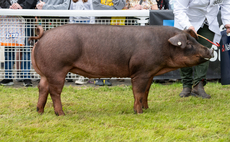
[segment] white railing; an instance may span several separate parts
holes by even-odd
[[[17,15],[18,16],[42,16],[55,17],[59,16],[60,17],[79,16],[84,16],[107,17],[119,16],[130,17],[149,17],[149,11],[147,10],[28,10],[20,9],[16,10],[8,9],[0,9],[0,15],[13,16]]]
[[[74,16],[87,17],[92,16],[90,17],[95,17],[94,22],[89,21],[92,24],[114,24],[118,23],[123,20],[123,25],[131,25],[144,26],[148,24],[149,12],[148,10],[18,10],[4,9],[0,9],[0,32],[3,31],[8,32],[11,27],[14,30],[23,30],[26,32],[17,38],[22,38],[27,39],[31,36],[35,36],[35,30],[36,25],[41,25],[46,30],[69,23],[69,17]],[[30,57],[25,58],[26,56],[30,56],[31,49],[32,45],[27,44],[27,42],[23,45],[17,43],[17,41],[12,40],[12,43],[3,44],[1,40],[6,38],[6,34],[0,34],[0,61],[1,65],[0,72],[0,79],[4,79],[10,76],[15,79],[24,79],[28,77],[34,79],[39,79],[40,77],[35,71],[32,66]],[[71,73],[67,75],[67,79],[78,79],[79,76]],[[16,16],[16,17],[24,17],[17,21],[14,25],[11,18]],[[13,36],[13,37],[17,34],[9,33],[7,37]],[[115,20],[111,21],[111,17],[117,17]],[[4,58],[8,56],[15,55],[11,58]],[[81,19],[76,21],[77,22],[86,20],[85,19]],[[11,69],[8,69],[9,65],[13,65]],[[119,19],[119,17],[127,17],[124,19]],[[34,17],[32,18],[28,18],[24,16]],[[21,25],[19,27],[16,25]],[[9,42],[9,39],[6,40]]]
[[[138,23],[141,23],[139,24],[143,25],[148,22],[146,19],[149,18],[149,11],[147,10],[25,10],[21,9],[17,10],[7,9],[0,9],[0,15],[11,16],[35,16],[54,17],[61,17],[80,16],[84,16],[103,17],[134,17],[139,18]]]

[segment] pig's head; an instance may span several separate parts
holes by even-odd
[[[213,50],[206,47],[197,42],[198,37],[197,36],[193,30],[189,29],[181,32],[172,37],[168,40],[170,44],[171,44],[175,47],[172,48],[176,48],[173,50],[176,51],[175,55],[171,55],[172,59],[172,62],[177,63],[173,65],[179,67],[188,67],[200,64],[208,60],[213,57]]]

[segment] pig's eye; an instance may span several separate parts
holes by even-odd
[[[191,46],[191,43],[189,42],[186,43],[188,48],[189,47]]]
[[[188,44],[187,46],[188,48],[193,49],[193,45],[192,44]]]

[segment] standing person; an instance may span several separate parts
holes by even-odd
[[[37,0],[1,0],[2,6],[2,8],[19,9],[34,9],[36,5]]]
[[[230,0],[175,0],[174,3],[175,27],[183,30],[186,29],[192,29],[194,32],[203,36],[214,42],[220,42],[220,34],[219,25],[217,19],[217,15],[219,11],[219,5],[221,8],[221,17],[223,23],[227,29],[227,33],[230,33]],[[206,74],[209,66],[209,62],[205,62],[205,63],[195,66],[194,69],[190,67],[188,68],[181,68],[181,76],[183,85],[183,89],[179,96],[182,97],[187,97],[192,95],[204,98],[210,98],[212,97],[205,92],[204,87],[206,84]],[[201,44],[211,49],[212,44],[205,40],[199,37],[198,42]],[[194,72],[194,80],[193,77],[193,70]]]
[[[174,1],[176,0],[169,0],[169,9],[172,10],[174,9]]]
[[[125,0],[93,0],[93,9],[96,10],[121,10],[125,7],[126,3]],[[95,79],[94,82],[95,85],[97,85],[101,86],[106,85],[111,86],[112,84],[109,79]]]
[[[68,10],[70,6],[70,0],[39,0],[36,6],[37,9],[42,10],[40,9],[47,10]]]
[[[72,0],[70,6],[70,10],[93,10],[92,1],[93,0]],[[74,16],[70,17],[70,23],[82,23],[93,24],[95,22],[95,18],[91,16],[89,17],[81,17],[83,16],[79,17]]]
[[[130,10],[158,10],[157,4],[156,0],[143,0],[141,3],[141,0],[127,0],[126,3],[125,9]]]
[[[126,3],[125,0],[93,0],[93,9],[96,10],[120,10],[125,7]]]
[[[157,1],[157,5],[159,10],[169,10],[169,0],[155,0]]]
[[[27,87],[32,86],[32,83],[30,77],[30,64],[31,66],[30,57],[30,48],[27,41],[29,36],[31,36],[27,33],[32,30],[30,29],[31,28],[25,28],[25,37],[26,37],[23,42],[24,42],[25,47],[21,50],[23,50],[23,56],[22,56],[24,61],[21,66],[22,70],[21,74],[19,75],[23,75],[23,78],[26,78],[23,81],[24,86]],[[3,0],[2,3],[2,8],[17,9],[34,9],[36,5],[37,0]],[[15,57],[14,53],[15,49],[11,47],[12,48],[8,49],[10,51],[5,52],[5,60],[9,60],[5,65],[5,70],[9,73],[6,73],[5,79],[0,82],[1,85],[13,85],[12,73],[10,73],[13,67],[13,61]],[[29,24],[25,23],[27,27],[28,25]]]

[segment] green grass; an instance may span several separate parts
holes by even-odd
[[[44,115],[39,115],[36,111],[36,105],[38,98],[38,91],[37,87],[31,88],[18,88],[0,87],[0,141],[24,141],[28,142],[35,141],[37,142],[42,141],[96,141],[100,142],[107,141],[142,141],[140,142],[153,141],[165,142],[172,141],[206,141],[210,142],[223,141],[230,141],[230,86],[223,86],[218,83],[208,83],[205,87],[207,93],[212,95],[211,99],[194,98],[196,97],[181,98],[177,95],[182,91],[182,84],[178,83],[174,83],[170,85],[152,84],[149,95],[149,109],[145,110],[141,115],[134,114],[133,107],[134,98],[132,93],[131,86],[98,87],[72,86],[64,87],[62,95],[62,99],[63,109],[66,115],[57,117],[54,112],[50,96],[46,105]]]

